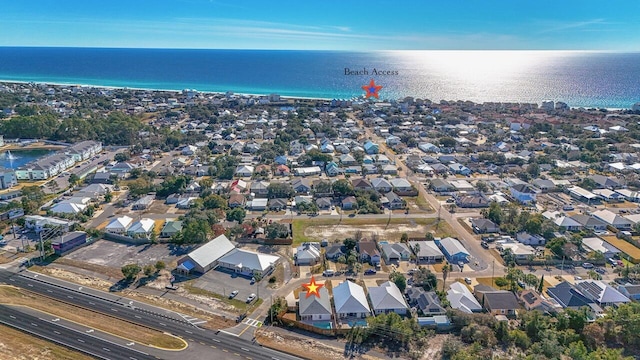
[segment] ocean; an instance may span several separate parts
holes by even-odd
[[[258,94],[276,93],[283,96],[334,99],[347,99],[364,95],[362,87],[372,79],[383,87],[379,93],[381,99],[397,99],[409,96],[433,100],[468,100],[476,102],[540,102],[544,100],[563,101],[573,107],[629,108],[640,99],[640,53],[553,51],[385,51],[363,52],[323,51],[136,49],[0,47],[0,80],[174,90],[191,89],[208,92],[227,92]]]

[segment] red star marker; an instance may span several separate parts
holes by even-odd
[[[323,287],[324,285],[325,284],[320,284],[316,283],[316,282],[313,276],[312,275],[310,282],[302,285],[307,291],[306,296],[306,298],[311,297],[309,296],[314,295],[319,298],[320,298],[319,289]]]
[[[373,79],[371,79],[370,83],[367,85],[362,86],[362,89],[366,91],[366,98],[373,97],[377,99],[379,98],[378,91],[382,89],[383,87],[384,86],[376,85]]]

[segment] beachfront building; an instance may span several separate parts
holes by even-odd
[[[75,164],[74,158],[62,152],[58,152],[50,155],[45,156],[22,166],[21,165],[15,172],[17,180],[46,180],[61,173]]]

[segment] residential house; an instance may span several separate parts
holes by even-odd
[[[537,192],[533,187],[527,184],[516,184],[510,188],[511,195],[515,198],[515,200],[523,204],[528,204],[536,202],[536,198]]]
[[[552,314],[556,313],[563,308],[555,301],[550,301],[535,291],[530,289],[527,289],[522,291],[519,295],[519,299],[525,310],[530,311],[537,310],[543,313],[547,313]]]
[[[332,205],[332,199],[328,197],[322,197],[315,200],[316,204],[317,205],[319,209],[330,209]]]
[[[554,287],[547,288],[547,294],[559,303],[563,308],[567,308],[578,309],[584,307],[590,307],[594,302],[585,296],[569,282],[564,281]]]
[[[274,173],[277,176],[289,176],[291,172],[290,173],[290,168],[286,165],[278,165]]]
[[[287,199],[279,198],[268,199],[267,209],[274,211],[280,211],[286,209],[287,205]]]
[[[267,197],[269,192],[268,189],[270,183],[265,181],[256,181],[252,182],[250,187],[250,191],[255,197],[260,198],[265,198]]]
[[[318,289],[319,296],[311,295],[309,297],[307,291],[301,291],[299,294],[298,309],[300,320],[304,322],[321,321],[330,321],[332,318],[332,312],[329,294],[327,288],[324,286]]]
[[[438,239],[435,240],[435,244],[441,249],[443,253],[450,262],[456,264],[460,262],[464,263],[468,262],[470,254],[468,252],[460,242],[460,241],[454,238],[448,237],[440,240]]]
[[[375,314],[384,314],[394,312],[400,315],[405,315],[409,309],[405,299],[396,284],[390,281],[387,281],[376,287],[368,287],[369,298],[371,302],[372,307]]]
[[[231,193],[228,200],[228,206],[231,208],[240,207],[244,207],[246,203],[246,199],[244,195],[242,194],[235,193]]]
[[[346,279],[345,281],[341,283],[333,288],[333,294],[336,316],[341,319],[348,318],[365,318],[371,314],[371,311],[363,288],[359,285]]]
[[[304,177],[309,176],[316,176],[321,174],[322,173],[322,169],[318,166],[313,166],[309,167],[299,167],[294,170],[296,176],[300,176]]]
[[[488,207],[490,202],[489,199],[482,194],[473,194],[469,195],[460,196],[456,198],[456,205],[461,208],[479,208]]]
[[[578,214],[576,215],[572,215],[571,218],[580,224],[583,228],[588,229],[594,231],[602,231],[606,230],[607,224],[603,221],[590,215],[582,214]]]
[[[468,167],[456,162],[455,162],[448,165],[449,168],[452,173],[466,176],[470,174],[472,170],[468,168]]]
[[[445,180],[437,178],[435,178],[430,180],[430,186],[433,191],[441,193],[446,192],[450,192],[454,190],[454,187],[449,183]]]
[[[535,256],[536,252],[532,246],[520,243],[514,242],[507,242],[503,243],[499,243],[496,248],[504,254],[505,251],[509,250],[516,260],[527,260],[531,256]]]
[[[521,243],[526,245],[537,246],[544,246],[546,243],[546,239],[543,237],[539,235],[532,235],[526,232],[521,232],[516,234],[516,240]]]
[[[603,210],[599,210],[592,213],[592,216],[604,222],[608,225],[613,227],[621,231],[630,230],[633,225],[631,221],[609,210],[605,209]]]
[[[295,260],[295,265],[304,265],[308,266],[315,265],[319,262],[321,258],[320,251],[320,243],[304,243],[296,249]]]
[[[127,230],[131,224],[133,220],[132,218],[125,215],[125,216],[118,217],[113,219],[106,225],[105,230],[106,232],[115,234],[119,234],[123,235],[126,234]]]
[[[429,316],[446,314],[446,309],[442,305],[438,296],[435,291],[430,291],[428,292],[419,287],[409,287],[406,291],[406,296],[411,307],[419,310],[422,315]]]
[[[407,179],[403,178],[394,178],[390,180],[390,182],[394,190],[401,194],[415,191],[415,190],[411,184]]]
[[[393,187],[390,182],[383,178],[378,177],[371,180],[372,185],[375,190],[381,193],[387,193],[391,191],[392,191]]]
[[[378,144],[375,143],[370,140],[367,140],[363,145],[364,150],[366,154],[373,155],[371,154],[376,154],[379,152],[379,148]]]
[[[624,182],[618,179],[598,174],[594,174],[587,177],[595,182],[600,187],[608,189],[613,190],[619,189],[625,187]]]
[[[292,184],[293,189],[299,194],[306,194],[310,193],[312,189],[312,185],[311,180],[307,179],[295,179]]]
[[[73,215],[82,213],[87,207],[87,205],[81,203],[77,203],[69,201],[62,201],[53,205],[49,210],[52,214],[69,214]]]
[[[492,221],[488,219],[482,218],[474,218],[470,220],[472,227],[473,231],[478,234],[495,233],[501,232],[499,226]]]
[[[238,165],[235,171],[235,176],[242,177],[250,177],[254,174],[255,167],[250,165]]]
[[[630,284],[626,283],[628,284],[620,285],[617,287],[618,291],[625,296],[636,301],[640,301],[640,285],[636,285]]]
[[[408,245],[412,250],[416,256],[417,264],[429,263],[442,262],[444,259],[444,254],[436,244],[434,241],[409,241]]]
[[[598,252],[602,254],[606,260],[612,258],[621,252],[615,247],[607,242],[600,238],[594,237],[587,238],[582,238],[582,245],[583,249],[587,252]]]
[[[366,190],[373,189],[372,183],[367,180],[368,179],[362,178],[357,178],[351,180],[352,187],[356,190]]]
[[[357,245],[357,249],[360,256],[361,261],[365,261],[370,263],[372,265],[376,265],[380,263],[380,254],[378,250],[375,242],[371,241],[359,241]]]
[[[560,228],[566,231],[579,231],[582,229],[582,225],[578,222],[572,218],[567,216],[561,216],[553,219],[554,224],[558,226]]]
[[[155,200],[155,195],[146,195],[134,202],[131,207],[132,210],[145,210],[149,208],[153,202],[154,198]]]
[[[334,162],[329,162],[325,167],[325,172],[329,177],[338,176],[342,171],[342,169]]]
[[[169,238],[182,231],[183,226],[183,222],[178,220],[169,220],[167,221],[166,221],[160,233],[160,237],[165,238]]]
[[[493,315],[517,316],[517,311],[520,307],[518,300],[513,292],[504,290],[497,290],[491,287],[483,288],[485,285],[477,285],[474,289],[477,298],[487,311]]]
[[[598,280],[584,280],[582,281],[578,281],[575,286],[581,293],[589,299],[602,307],[611,306],[617,306],[632,301],[610,285]]]
[[[455,282],[451,284],[446,297],[449,302],[451,307],[466,313],[474,313],[481,312],[483,308],[467,287],[466,285],[459,282]]]
[[[353,196],[347,196],[349,197],[345,197],[341,202],[341,206],[343,210],[348,210],[357,209],[357,199]]]
[[[407,261],[410,259],[411,253],[410,249],[403,243],[381,243],[380,246],[382,253],[386,263],[399,263],[399,261]]]
[[[335,244],[328,246],[325,250],[325,257],[330,260],[336,261],[340,256],[346,256],[346,251],[345,247],[341,244]]]
[[[532,185],[539,189],[543,192],[548,192],[552,191],[556,189],[556,186],[554,182],[550,180],[546,179],[536,179],[532,181]]]
[[[268,201],[268,199],[264,198],[255,198],[249,202],[247,202],[247,207],[253,211],[263,211],[267,209]]]
[[[134,222],[128,227],[127,232],[127,236],[134,238],[149,238],[154,230],[155,224],[155,220],[147,218],[143,218]]]
[[[390,209],[400,209],[405,207],[405,202],[402,200],[403,199],[393,192],[389,191],[391,192],[386,193],[381,199],[381,203],[382,201],[384,206],[385,205]],[[383,199],[386,199],[386,202],[383,202]]]

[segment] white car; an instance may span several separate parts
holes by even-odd
[[[252,293],[247,299],[246,302],[249,303],[250,303],[256,299],[256,294]]]
[[[469,284],[473,283],[472,282],[471,278],[467,277],[464,279],[465,283]]]

